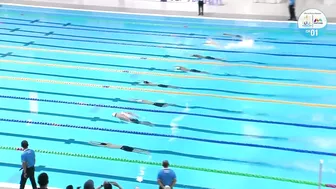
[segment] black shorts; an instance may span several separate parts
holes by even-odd
[[[132,147],[127,146],[123,146],[119,149],[121,149],[128,152],[133,152],[134,148]]]
[[[191,69],[190,72],[201,73],[201,71],[196,69]]]
[[[162,103],[156,102],[152,105],[159,107],[162,107],[166,105],[166,103]]]
[[[130,119],[131,122],[137,124],[139,124],[141,122],[137,119]]]
[[[167,88],[168,88],[168,85],[160,84],[159,83],[158,87]]]

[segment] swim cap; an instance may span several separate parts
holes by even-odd
[[[116,117],[117,113],[112,113],[112,116],[115,117]]]
[[[172,188],[168,185],[167,185],[163,188],[166,189],[170,189]]]

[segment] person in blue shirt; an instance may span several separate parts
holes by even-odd
[[[25,140],[24,139],[21,143],[21,147],[23,148],[23,152],[21,156],[22,168],[23,171],[22,172],[20,184],[20,189],[24,189],[27,180],[29,177],[33,189],[37,189],[37,187],[35,179],[35,153],[33,150],[29,149],[28,148],[28,142]]]
[[[290,16],[289,20],[296,21],[297,21],[297,19],[295,13],[295,1],[297,0],[289,0],[289,10]]]
[[[166,189],[168,185],[169,187],[167,188],[173,189],[176,183],[176,176],[175,172],[171,169],[169,167],[169,162],[166,160],[162,162],[163,169],[159,171],[157,178],[157,181],[159,185],[159,189]]]

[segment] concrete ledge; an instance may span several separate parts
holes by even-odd
[[[0,182],[0,189],[19,189],[20,187],[20,185],[18,184],[8,183],[4,183]],[[26,184],[25,189],[31,189],[33,188],[29,185],[27,185]],[[49,188],[47,189],[61,189],[59,188],[47,187]]]

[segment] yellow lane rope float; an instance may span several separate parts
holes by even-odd
[[[138,88],[118,86],[109,86],[97,84],[82,83],[76,82],[70,82],[54,80],[39,79],[29,78],[16,77],[6,76],[0,76],[0,79],[5,80],[12,80],[32,82],[40,83],[44,83],[64,85],[78,86],[96,88],[103,88],[117,90],[130,91],[134,91],[154,93],[168,94],[179,95],[193,96],[206,97],[211,97],[216,98],[236,100],[247,101],[259,102],[276,103],[281,104],[298,105],[311,107],[332,108],[336,108],[336,105],[332,104],[321,104],[301,102],[289,101],[279,100],[265,99],[251,98],[247,97],[229,96],[219,95],[215,94],[195,93],[189,92],[161,90],[151,89]]]
[[[234,67],[246,67],[263,69],[276,70],[293,71],[312,72],[325,73],[332,74],[336,74],[336,70],[326,70],[318,69],[298,68],[286,67],[270,66],[252,65],[246,64],[228,63],[204,61],[192,60],[175,59],[171,58],[164,58],[146,57],[146,60],[159,61],[169,62],[180,63],[194,64],[211,65],[219,66]],[[28,47],[14,46],[0,45],[0,48],[5,49],[27,50],[30,51],[48,52],[57,53],[69,54],[86,55],[92,56],[107,57],[119,58],[126,59],[134,59],[143,60],[143,57],[137,56],[122,55],[114,54],[85,52],[83,51],[73,51],[54,49],[48,49],[36,48]]]
[[[288,83],[276,82],[255,81],[251,80],[232,79],[226,78],[215,77],[201,76],[188,75],[174,74],[157,73],[153,72],[143,72],[135,71],[123,70],[104,68],[91,67],[83,66],[77,66],[58,64],[53,64],[34,62],[18,61],[12,60],[8,60],[4,59],[6,60],[0,60],[0,63],[13,64],[19,64],[30,65],[48,67],[65,68],[72,69],[76,69],[89,70],[106,72],[123,73],[133,74],[140,75],[145,75],[162,76],[166,77],[183,78],[193,79],[208,80],[216,80],[232,82],[236,82],[254,84],[270,85],[275,86],[280,86],[301,87],[309,88],[328,89],[332,89],[332,90],[336,89],[336,86],[311,85],[307,84]]]

